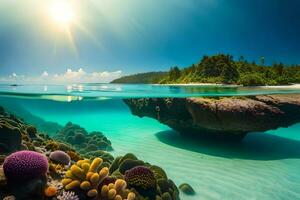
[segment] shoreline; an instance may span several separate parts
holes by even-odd
[[[219,86],[234,87],[238,87],[243,85],[234,84],[230,84],[214,83],[170,83],[168,84],[152,84],[155,85],[172,86]]]
[[[282,85],[271,85],[253,86],[246,86],[235,84],[231,84],[213,83],[172,83],[168,84],[152,84],[155,85],[172,86],[216,86],[233,87],[251,87],[268,88],[291,88],[300,89],[300,84]]]

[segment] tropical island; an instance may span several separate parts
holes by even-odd
[[[270,66],[265,65],[265,61],[262,56],[258,65],[256,62],[248,62],[242,55],[238,60],[234,60],[233,56],[224,54],[219,54],[211,56],[204,56],[200,62],[185,68],[173,67],[172,66],[168,72],[156,72],[142,73],[126,76],[113,80],[112,83],[136,83],[159,84],[176,84],[199,83],[237,84],[247,86],[276,85],[286,85],[300,83],[300,65],[286,65],[282,63],[276,63]]]

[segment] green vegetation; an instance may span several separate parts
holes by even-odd
[[[167,76],[168,76],[168,72],[149,72],[147,73],[142,73],[126,76],[114,80],[110,83],[145,83],[157,83],[161,80]]]
[[[241,56],[237,62],[231,55],[219,54],[212,56],[204,56],[200,62],[189,67],[181,69],[178,67],[171,67],[168,73],[159,72],[158,76],[154,73],[147,73],[124,77],[118,80],[125,79],[127,83],[159,83],[163,84],[170,83],[212,83],[235,84],[240,84],[246,86],[271,85],[283,85],[295,83],[300,83],[300,66],[288,66],[281,63],[270,66],[265,66],[265,60],[262,56],[259,63],[261,64],[257,64],[254,62],[250,63]],[[118,82],[121,83],[126,83],[124,82]]]

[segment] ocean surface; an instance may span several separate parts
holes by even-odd
[[[167,86],[145,85],[96,84],[77,85],[68,86],[22,85],[23,86],[0,85],[0,104],[13,112],[22,114],[25,110],[29,113],[47,121],[56,122],[63,126],[70,121],[79,125],[90,131],[101,131],[112,142],[113,150],[112,155],[123,155],[129,152],[133,153],[143,160],[164,168],[170,178],[178,185],[187,181],[196,191],[196,196],[187,196],[181,193],[181,199],[185,200],[236,199],[240,200],[249,199],[275,200],[284,199],[300,199],[300,124],[296,124],[290,127],[261,133],[251,133],[239,144],[223,144],[184,138],[166,126],[153,119],[134,117],[121,98],[158,97],[228,96],[241,95],[299,93],[300,89],[280,88],[264,88],[258,87],[252,88],[213,86]],[[26,121],[26,115],[22,116]]]

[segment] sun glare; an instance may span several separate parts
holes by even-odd
[[[57,2],[53,4],[50,9],[50,14],[53,21],[59,25],[66,26],[70,25],[74,19],[74,12],[71,5],[65,2]]]

